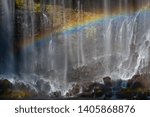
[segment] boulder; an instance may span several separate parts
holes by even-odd
[[[5,79],[1,79],[0,82],[0,94],[2,94],[8,91],[9,89],[10,91],[13,87],[13,85],[9,80]]]
[[[55,91],[56,92],[52,92],[50,95],[51,98],[58,98],[62,97],[61,91]]]
[[[127,87],[130,88],[134,89],[141,88],[146,89],[150,89],[150,74],[137,74],[139,75],[135,75],[131,78],[133,79],[128,80]]]
[[[108,76],[103,78],[104,84],[106,87],[112,87],[112,81],[110,77]]]
[[[69,90],[66,95],[68,97],[73,96],[77,96],[80,92],[81,86],[78,84],[73,84],[72,87],[73,88]]]
[[[82,92],[85,93],[92,93],[93,91],[94,83],[89,81],[87,81],[83,83],[82,86]]]
[[[102,84],[95,82],[94,85],[93,91],[93,95],[95,98],[100,97],[104,95],[105,86]]]

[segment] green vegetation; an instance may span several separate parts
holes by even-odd
[[[15,0],[15,2],[16,8],[21,9],[23,9],[25,2],[25,0]]]
[[[41,9],[45,9],[48,13],[50,9],[50,5],[45,5],[45,8],[42,8],[43,6],[39,3],[34,3],[34,5],[31,5],[31,2],[27,2],[26,0],[15,0],[15,5],[17,9],[24,10],[28,10],[36,12],[40,12],[43,10]]]
[[[34,11],[37,12],[41,12],[41,5],[39,4],[35,4],[34,7]]]

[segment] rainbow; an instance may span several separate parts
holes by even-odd
[[[83,30],[83,29],[88,27],[89,29],[92,26],[96,26],[97,24],[102,23],[102,21],[113,18],[117,18],[121,16],[127,16],[128,14],[128,13],[124,11],[118,12],[117,13],[117,9],[115,13],[115,10],[113,13],[106,16],[105,14],[99,13],[94,13],[86,12],[82,14],[80,14],[76,13],[75,16],[79,15],[79,16],[73,19],[73,18],[68,21],[64,22],[64,25],[59,28],[57,28],[53,30],[49,30],[35,37],[34,41],[30,38],[28,39],[24,39],[27,41],[22,41],[18,43],[19,48],[24,48],[22,49],[29,47],[34,43],[32,42],[37,43],[41,43],[45,41],[50,40],[51,35],[66,34],[70,34],[74,32],[77,32]],[[134,13],[148,11],[150,10],[149,6],[146,5],[142,7],[137,9],[136,11],[134,10],[130,10],[133,11],[129,13]]]

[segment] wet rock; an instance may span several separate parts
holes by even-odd
[[[74,92],[78,94],[75,96],[82,97],[82,98],[90,98],[93,97],[93,86],[94,86],[94,83],[89,81],[84,81],[84,82],[82,82],[82,84],[79,85],[76,85],[76,88],[74,88]],[[81,93],[80,93],[80,90],[81,90]],[[81,90],[82,89],[82,90]]]
[[[92,93],[93,91],[94,83],[92,82],[84,82],[82,85],[82,92],[85,93]]]
[[[86,99],[87,98],[92,99],[93,97],[93,93],[85,92],[82,93],[78,95],[80,96],[77,97],[81,98],[85,98]]]
[[[20,90],[29,90],[29,86],[24,84],[25,83],[19,82],[17,82],[14,84],[15,88],[15,89]]]
[[[0,94],[4,94],[2,93],[7,92],[13,88],[13,85],[9,80],[5,79],[1,79],[0,82]]]
[[[34,89],[28,84],[26,84],[22,82],[17,82],[14,84],[14,88],[12,92],[12,97],[16,99],[30,99],[35,97],[36,95],[37,97],[37,92],[34,90],[36,89]]]
[[[105,96],[104,99],[111,99],[111,98],[113,95],[112,89],[107,87],[105,87],[104,92]]]
[[[112,97],[113,95],[112,89],[113,87],[113,82],[109,76],[103,78],[104,84],[104,91],[103,91],[105,95],[104,99],[108,99]]]
[[[49,97],[48,92],[50,91],[49,88],[49,83],[45,82],[44,81],[40,79],[40,80],[37,81],[36,85],[37,91],[31,86],[27,84],[25,84],[21,82],[19,82],[15,83],[15,87],[11,95],[12,98],[17,99],[48,99]]]
[[[98,83],[94,83],[93,94],[94,97],[97,98],[95,97],[100,97],[104,95],[105,86],[102,84]]]
[[[77,85],[79,84],[73,85],[73,88],[69,90],[67,94],[66,95],[67,97],[72,96],[76,96],[80,98],[88,98],[92,99],[105,97],[103,98],[108,99],[112,97],[113,95],[112,90],[111,88],[106,86],[103,84],[97,82],[85,81],[83,82],[81,83],[83,84]],[[80,86],[82,89],[81,94],[80,91]]]
[[[150,94],[150,74],[139,74],[135,75],[131,78],[133,79],[128,80],[127,83],[127,87],[122,89],[121,90],[116,93],[118,94],[116,94],[118,98],[131,99],[147,99],[147,98]]]
[[[130,99],[128,100],[137,99],[135,100],[139,99],[142,100],[143,99],[147,99],[150,95],[150,90],[144,89],[142,89],[138,88],[140,89],[136,89],[124,88],[126,89],[121,89],[120,91],[116,93],[117,99]]]
[[[142,74],[140,75],[135,75],[131,78],[133,79],[128,80],[127,87],[130,88],[135,89],[139,88],[150,89],[150,74]]]
[[[50,95],[51,98],[58,98],[62,97],[61,92],[62,91],[54,91],[56,92],[52,92]]]
[[[112,87],[112,81],[110,77],[108,76],[103,78],[104,84],[106,87]]]
[[[29,85],[24,85],[26,84],[19,82],[15,82],[17,83],[13,84],[9,81],[6,79],[4,80],[0,80],[0,99],[28,99],[32,97],[34,97],[32,96],[36,93],[27,86]]]
[[[132,99],[130,98],[134,97],[135,93],[134,95],[133,92],[130,90],[124,89],[122,89],[116,93],[116,97],[119,99]]]
[[[79,84],[73,84],[72,87],[72,89],[69,89],[69,90],[66,94],[67,97],[73,96],[77,96],[80,92],[81,88]]]
[[[107,87],[103,84],[96,82],[87,82],[83,84],[82,89],[82,93],[80,95],[81,97],[90,98],[95,98],[93,99],[98,98],[100,98],[105,97],[103,98],[107,99],[111,98],[113,94],[111,88],[109,87]]]

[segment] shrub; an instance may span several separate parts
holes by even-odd
[[[15,0],[15,2],[16,8],[21,9],[23,9],[25,2],[25,0]]]

